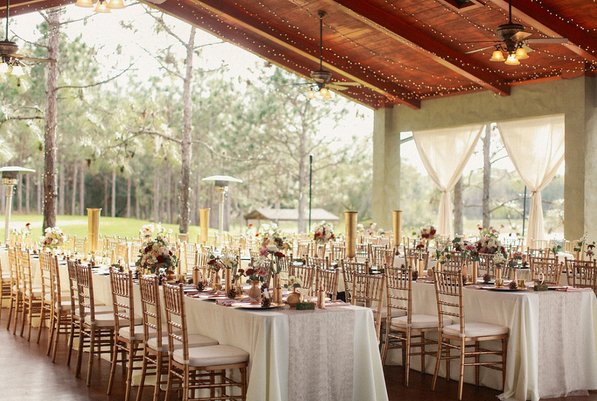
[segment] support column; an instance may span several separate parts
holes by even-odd
[[[597,77],[585,77],[584,128],[586,138],[584,152],[584,230],[587,234],[588,240],[593,241],[597,241],[597,142]],[[567,163],[569,159],[566,159]]]
[[[372,218],[379,226],[388,230],[392,228],[392,210],[400,209],[400,134],[396,124],[394,124],[394,108],[384,108],[375,111],[374,116],[373,149],[373,177],[372,200]]]

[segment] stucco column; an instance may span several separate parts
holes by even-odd
[[[584,125],[584,129],[586,137],[584,151],[584,230],[587,234],[588,240],[593,241],[597,241],[597,78],[593,77],[585,77]],[[566,235],[566,238],[577,238],[581,236],[573,237]],[[567,158],[567,164],[569,159]]]
[[[389,231],[392,226],[391,216],[392,210],[400,209],[400,134],[394,121],[395,116],[394,112],[394,108],[384,108],[374,111],[373,152],[372,215],[373,220],[381,227]]]

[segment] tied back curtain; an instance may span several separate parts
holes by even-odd
[[[564,159],[565,123],[563,115],[553,115],[521,120],[498,123],[499,130],[509,156],[522,179],[531,192],[531,202],[528,225],[527,244],[534,246],[532,241],[541,241],[546,239],[543,216],[541,191],[553,178]]]
[[[426,170],[441,192],[438,217],[438,224],[437,231],[439,235],[453,237],[452,214],[452,204],[450,192],[454,187],[471,155],[480,136],[483,126],[474,125],[452,128],[431,130],[414,132],[413,135],[417,149]]]

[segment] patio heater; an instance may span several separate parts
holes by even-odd
[[[229,176],[219,175],[207,177],[202,179],[202,181],[213,181],[215,185],[216,190],[219,195],[219,226],[220,241],[219,245],[221,249],[224,244],[224,208],[225,200],[228,194],[228,188],[231,183],[242,183],[243,181],[237,178]]]
[[[4,240],[5,244],[8,244],[10,223],[12,208],[12,201],[14,188],[17,183],[17,177],[19,173],[30,173],[36,171],[28,168],[14,166],[8,166],[0,168],[0,172],[2,177],[2,183],[5,188],[6,203],[5,212],[5,231]]]

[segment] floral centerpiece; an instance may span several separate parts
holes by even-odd
[[[592,260],[594,256],[594,254],[596,243],[597,242],[593,241],[589,243],[587,243],[586,249],[587,247],[586,254],[590,261],[591,260]]]
[[[503,257],[506,257],[507,253],[504,247],[499,239],[499,232],[495,229],[493,227],[485,228],[478,226],[480,232],[479,239],[476,244],[477,252],[480,254],[492,254],[501,253]]]
[[[151,238],[144,242],[139,252],[138,259],[135,264],[139,268],[143,269],[153,274],[164,274],[168,271],[172,271],[177,264],[178,260],[166,238],[162,237],[161,235],[157,235],[155,239]]]
[[[160,223],[156,224],[151,223],[149,224],[143,225],[139,231],[139,235],[142,239],[149,240],[155,236],[159,236],[163,238],[168,236],[168,235],[172,234],[172,229],[168,230],[161,225]]]
[[[266,277],[268,276],[271,270],[271,260],[266,256],[260,256],[253,262],[253,266],[245,271],[245,274],[248,279],[247,280],[248,283],[255,282],[264,282]]]
[[[44,247],[54,249],[63,245],[66,241],[67,237],[60,228],[56,227],[49,227],[45,229],[44,234],[42,241]]]
[[[421,239],[428,240],[434,239],[437,231],[434,226],[428,226],[430,227],[425,227],[421,228],[420,233],[419,235]]]
[[[316,226],[314,231],[313,240],[318,243],[325,244],[330,241],[335,240],[335,236],[333,226],[332,224],[324,222],[323,221],[320,225]]]
[[[238,260],[236,255],[229,253],[224,253],[220,255],[216,255],[211,252],[208,257],[208,261],[207,263],[210,269],[214,271],[214,289],[221,285],[219,281],[219,276],[218,274],[220,270],[225,270],[225,275],[226,291],[227,293],[231,290],[232,286],[232,277],[236,275],[236,272],[238,268]]]

